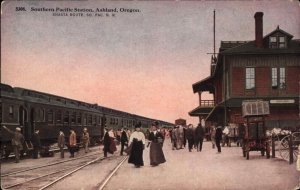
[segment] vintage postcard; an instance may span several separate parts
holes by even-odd
[[[300,189],[300,158],[298,161],[298,149],[300,142],[300,113],[299,109],[300,75],[300,2],[296,0],[179,0],[129,1],[115,0],[109,1],[87,0],[9,0],[1,2],[1,189],[76,189],[80,190],[101,189],[157,189],[164,190],[183,189],[212,190],[216,189],[237,190],[270,189],[287,190]]]

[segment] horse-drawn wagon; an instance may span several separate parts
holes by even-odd
[[[266,154],[267,158],[270,158],[270,146],[269,139],[266,133],[265,120],[265,116],[269,114],[269,104],[267,101],[257,100],[246,100],[248,101],[243,101],[242,106],[243,116],[246,120],[245,132],[242,149],[243,149],[243,156],[249,159],[249,152],[252,151],[260,151],[262,156]]]

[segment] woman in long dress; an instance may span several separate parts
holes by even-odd
[[[108,133],[110,138],[110,142],[109,153],[113,154],[117,149],[116,146],[115,141],[115,137],[113,129],[111,128]]]
[[[144,166],[143,157],[143,152],[145,145],[145,135],[140,131],[141,129],[141,125],[139,122],[135,127],[135,131],[130,135],[129,144],[130,145],[132,146],[130,154],[128,161],[128,163],[134,164],[137,167]]]
[[[162,163],[166,162],[166,160],[164,156],[163,150],[162,149],[163,137],[162,133],[157,130],[158,124],[158,122],[154,122],[152,125],[152,130],[149,136],[150,150],[150,165],[155,166],[156,166]]]

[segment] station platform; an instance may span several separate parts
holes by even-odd
[[[294,190],[298,184],[300,174],[296,169],[296,163],[291,165],[285,160],[278,158],[272,158],[268,159],[260,155],[260,152],[250,152],[250,159],[246,160],[242,155],[241,147],[231,146],[233,147],[222,147],[222,153],[218,155],[216,147],[213,150],[211,142],[204,142],[202,152],[197,152],[195,148],[191,153],[187,147],[179,150],[172,150],[170,139],[167,139],[164,144],[163,149],[167,162],[155,167],[150,166],[149,155],[149,148],[145,148],[143,157],[144,163],[143,167],[137,168],[126,160],[108,182],[103,189],[108,190],[205,190]],[[120,146],[117,146],[118,151],[114,155],[109,154],[108,159],[96,163],[77,172],[60,182],[47,189],[76,190],[98,190],[99,186],[108,175],[113,171],[116,166],[125,156],[119,156]],[[68,158],[69,154],[65,153],[66,159],[61,159],[57,153],[54,157],[35,159],[26,159],[17,164],[12,161],[1,163],[1,174],[7,173],[45,164],[57,162],[62,160],[66,161],[72,159]],[[87,155],[95,154],[99,157],[103,157],[102,147],[97,146],[90,149],[91,151],[87,154],[82,150],[75,155],[76,158]],[[15,176],[15,180],[20,181],[27,180],[25,175],[30,176],[31,174],[21,175]],[[6,186],[10,182],[6,180],[1,181]],[[58,170],[53,165],[50,170]],[[36,171],[36,173],[43,174],[42,170]],[[38,186],[37,183],[32,186]]]
[[[222,153],[218,155],[216,147],[213,150],[211,142],[204,142],[202,151],[198,152],[194,148],[192,152],[188,152],[188,148],[177,150],[172,150],[169,138],[164,143],[163,149],[167,162],[155,167],[150,166],[149,155],[149,148],[145,148],[143,156],[145,166],[136,169],[133,164],[124,163],[104,189],[122,189],[139,190],[143,189],[148,190],[171,190],[175,189],[188,190],[242,190],[294,190],[298,183],[300,174],[296,169],[296,164],[289,165],[289,163],[279,158],[272,158],[268,159],[260,155],[260,152],[250,152],[250,159],[246,160],[242,155],[242,149],[233,145],[232,147],[222,147]]]

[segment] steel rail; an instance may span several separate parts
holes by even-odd
[[[123,158],[123,159],[115,168],[110,174],[104,181],[101,185],[98,190],[103,190],[103,189],[112,177],[121,166],[128,157],[129,156],[125,156],[125,158]]]
[[[57,162],[52,163],[39,166],[27,169],[17,171],[4,174],[1,175],[1,177],[9,176],[15,174],[24,172],[33,170],[41,168],[50,166],[59,164],[72,161],[75,160],[76,160],[87,157],[93,156],[97,154],[99,154],[99,152],[92,154],[83,156],[70,159]]]
[[[3,187],[5,189],[9,189],[13,187],[21,185],[35,180],[45,177],[58,173],[68,170],[78,167],[78,166],[73,167],[75,166],[71,167],[57,171],[47,174],[34,178],[33,178],[29,180],[17,183],[9,186]]]
[[[39,189],[39,190],[43,190],[49,187],[63,179],[72,174],[85,167],[91,164],[100,160],[106,159],[104,158],[106,157],[101,157],[96,159],[95,159],[83,165],[82,165],[74,170],[73,170],[70,172],[60,177],[48,184]]]

